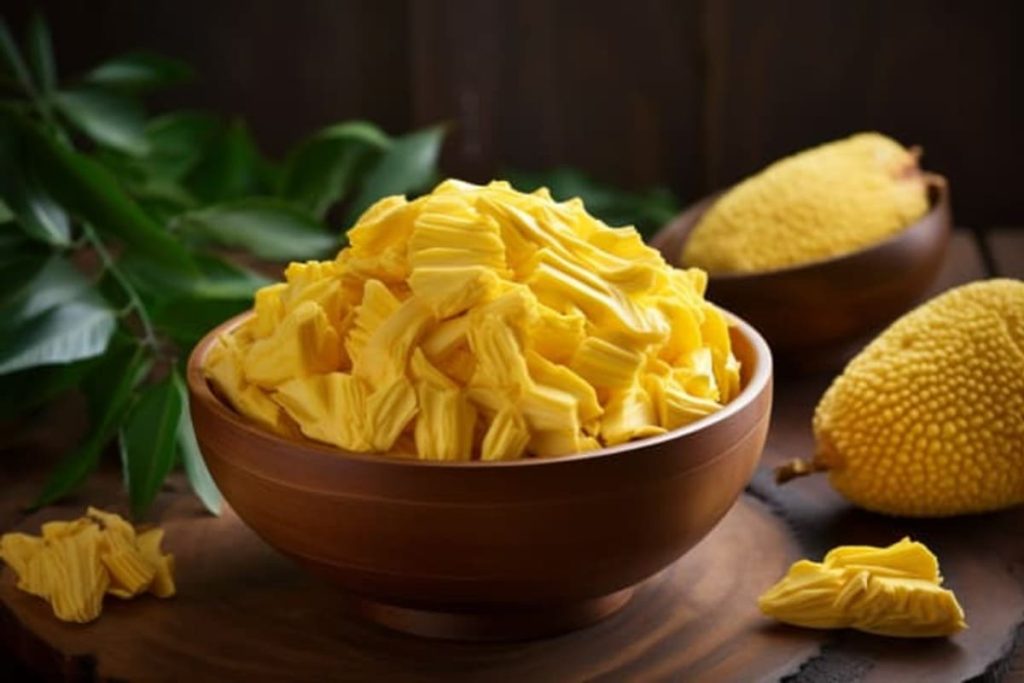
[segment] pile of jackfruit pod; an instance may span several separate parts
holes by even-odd
[[[499,181],[482,187],[450,179],[414,202],[392,195],[369,208],[347,235],[351,244],[330,261],[290,264],[285,281],[258,291],[252,318],[217,340],[204,361],[205,372],[215,389],[241,414],[282,435],[303,436],[351,451],[391,453],[431,460],[503,460],[571,454],[666,432],[717,411],[740,391],[740,366],[732,352],[725,316],[703,298],[707,278],[702,271],[673,269],[630,228],[610,228],[587,213],[579,199],[556,203],[545,189],[526,195]]]
[[[784,578],[760,597],[759,605],[763,613],[789,624],[820,629],[851,628],[875,634],[902,637],[933,637],[951,635],[965,628],[964,613],[952,591],[943,588],[937,558],[922,544],[906,538],[886,548],[867,546],[840,546],[829,552],[822,563],[805,560],[795,562]]]
[[[109,594],[126,600],[147,592],[161,599],[175,595],[172,555],[161,553],[163,529],[155,528],[138,533],[131,524],[119,516],[90,507],[84,517],[71,521],[55,521],[42,524],[41,536],[10,532],[0,537],[0,558],[12,568],[18,578],[17,588],[47,600],[58,618],[67,622],[87,623],[100,617],[104,595]]]

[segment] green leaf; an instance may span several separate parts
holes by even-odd
[[[41,91],[45,94],[55,91],[57,80],[51,37],[48,25],[41,14],[35,13],[29,22],[27,43],[29,60],[37,83]]]
[[[22,157],[16,163],[32,168],[33,174],[63,208],[78,218],[94,225],[99,232],[118,238],[139,253],[148,256],[152,261],[185,270],[196,269],[189,254],[180,244],[149,217],[123,190],[114,176],[100,164],[53,141],[30,122],[9,112],[0,111],[0,151],[11,147],[10,140],[15,140]],[[11,160],[0,159],[4,164]]]
[[[252,296],[245,297],[231,298],[187,297],[161,302],[154,305],[151,315],[153,324],[183,349],[189,350],[211,329],[228,319],[252,307]]]
[[[24,293],[38,274],[49,261],[51,252],[37,242],[26,238],[20,231],[16,230],[13,224],[0,225],[0,310],[2,310]]]
[[[90,418],[92,423],[89,435],[83,443],[60,461],[48,478],[32,507],[37,508],[60,499],[79,486],[89,473],[96,468],[102,451],[112,439],[131,401],[135,387],[148,372],[150,365],[149,360],[141,348],[136,348],[128,355],[124,355],[120,350],[109,353],[96,368],[92,374],[103,381],[92,383],[93,390],[86,392],[89,400]]]
[[[189,81],[194,76],[191,67],[180,61],[156,54],[145,52],[136,52],[119,56],[96,67],[85,76],[85,82],[106,88],[135,92],[145,91]]]
[[[269,283],[268,279],[251,271],[226,262],[219,258],[208,254],[196,254],[194,259],[199,272],[168,268],[136,254],[126,254],[118,263],[119,268],[146,297],[153,300],[166,301],[188,298],[221,299],[247,299],[250,303],[255,290]]]
[[[163,380],[144,389],[139,399],[128,413],[121,434],[120,442],[123,472],[133,515],[140,516],[151,504],[174,463],[178,431],[183,411],[183,398],[172,374]]]
[[[346,225],[350,226],[373,203],[384,196],[422,191],[437,178],[436,165],[445,133],[444,127],[436,126],[398,138],[392,146],[371,168],[348,214]]]
[[[178,428],[177,439],[178,449],[182,459],[191,488],[209,512],[215,515],[220,515],[222,508],[222,496],[206,465],[197,441],[190,413],[188,396],[185,382],[176,370],[172,377],[181,396],[183,408]]]
[[[180,215],[172,225],[172,229],[184,237],[195,238],[225,246],[240,248],[262,258],[277,261],[317,258],[323,256],[338,245],[337,237],[326,232],[321,224],[305,212],[282,200],[271,198],[250,198],[222,204]]]
[[[4,69],[14,77],[22,86],[26,93],[32,93],[34,90],[30,74],[4,17],[0,15],[0,56],[3,60]]]
[[[28,172],[22,173],[0,174],[0,195],[4,198],[6,206],[16,215],[18,225],[31,237],[38,240],[57,247],[68,247],[71,242],[71,233],[69,219],[62,207],[48,194],[43,186]]]
[[[116,324],[115,314],[105,302],[71,266],[62,260],[55,258],[36,276],[28,287],[0,310],[0,375],[37,366],[67,363],[101,355],[105,351]]]
[[[219,121],[211,115],[193,112],[175,112],[152,119],[148,122],[144,132],[149,148],[149,152],[143,161],[144,170],[151,175],[176,180],[182,179],[198,162],[221,131],[223,127]]]
[[[143,109],[136,100],[96,88],[81,87],[76,89],[60,91],[55,96],[55,105],[76,126],[97,143],[133,155],[145,155],[148,151],[148,143],[144,135],[145,121]]]
[[[14,213],[18,224],[25,233],[38,240],[57,246],[68,246],[70,242],[70,228],[67,215],[38,180],[32,169],[26,162],[22,139],[9,129],[2,129],[0,133],[0,196],[4,201],[5,208]]]
[[[260,178],[261,156],[243,121],[234,121],[211,144],[186,177],[186,186],[196,197],[208,203],[240,198],[259,192],[262,184]]]
[[[289,158],[284,168],[279,193],[284,197],[309,211],[315,216],[322,219],[330,207],[345,196],[352,188],[359,172],[392,145],[389,137],[373,124],[360,121],[354,121],[334,125],[319,132],[299,145]]]

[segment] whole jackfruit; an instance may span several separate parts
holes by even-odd
[[[763,272],[809,263],[856,251],[893,235],[921,217],[928,210],[927,185],[937,180],[920,172],[917,162],[918,152],[904,148],[894,140],[877,133],[861,133],[845,139],[825,144],[777,161],[759,173],[743,181],[721,196],[701,219],[684,245],[681,263],[702,268],[713,274]]]
[[[870,510],[899,516],[936,517],[990,511],[1024,503],[1024,281],[996,279],[964,285],[935,298],[896,321],[857,356],[827,390],[816,409],[813,423],[817,451],[812,462],[795,461],[777,471],[780,481],[816,471],[828,471],[832,486],[853,503]]]

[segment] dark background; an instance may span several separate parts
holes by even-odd
[[[60,72],[71,75],[123,50],[145,48],[181,58],[195,66],[200,79],[153,104],[210,108],[247,119],[264,149],[274,155],[316,127],[350,117],[368,118],[394,133],[443,119],[456,124],[443,156],[446,172],[483,181],[510,167],[533,170],[569,164],[627,188],[666,184],[686,201],[728,184],[786,153],[860,130],[876,129],[925,148],[925,165],[950,177],[958,223],[976,226],[1024,225],[1024,194],[1019,164],[1024,148],[1024,68],[1024,3],[995,1],[633,0],[618,2],[500,0],[181,0],[57,2],[21,3],[8,14],[16,31],[33,8],[41,8],[51,21]]]

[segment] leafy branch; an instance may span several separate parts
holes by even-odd
[[[133,513],[143,514],[176,464],[181,463],[196,494],[212,512],[220,509],[220,497],[200,455],[189,416],[182,368],[188,351],[208,328],[251,305],[252,292],[268,280],[243,264],[323,257],[340,247],[343,234],[327,226],[340,216],[346,225],[373,201],[386,194],[419,192],[437,178],[436,162],[445,131],[437,126],[394,139],[369,122],[356,121],[334,124],[299,142],[282,162],[266,158],[243,123],[201,112],[179,111],[147,115],[144,95],[192,78],[189,66],[159,55],[136,53],[107,60],[73,83],[58,80],[49,29],[41,16],[31,19],[21,47],[0,17],[0,77],[4,85],[0,106],[0,418],[26,416],[66,391],[79,391],[86,397],[91,425],[87,437],[55,466],[34,505],[46,505],[69,494],[86,479],[116,441]]]

